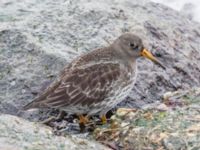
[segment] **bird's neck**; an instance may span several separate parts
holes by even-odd
[[[120,65],[121,64],[128,68],[136,68],[136,59],[132,58],[131,56],[126,54],[125,52],[124,54],[124,50],[119,47],[115,47],[115,45],[111,45],[109,49],[108,47],[109,50],[113,49],[115,50],[112,50],[113,54],[112,55],[114,56],[113,59],[120,61]]]

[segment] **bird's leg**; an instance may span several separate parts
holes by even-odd
[[[57,117],[53,116],[51,116],[40,123],[44,124],[48,124],[53,121],[59,121],[63,119],[66,113],[64,111],[60,111]]]
[[[87,116],[79,115],[78,114],[79,119],[79,123],[80,131],[84,131],[85,128],[87,123],[89,122],[89,120]]]
[[[102,124],[106,124],[107,123],[107,119],[105,114],[104,113],[101,117]]]
[[[84,124],[84,125],[88,123],[89,121],[89,120],[87,116],[79,115],[78,114],[79,120],[79,124]]]

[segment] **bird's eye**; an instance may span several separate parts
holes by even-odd
[[[129,44],[132,49],[137,50],[138,49],[138,45],[133,44],[135,43],[131,43]]]
[[[131,48],[134,48],[135,46],[135,44],[131,43],[129,44]]]

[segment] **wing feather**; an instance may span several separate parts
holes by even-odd
[[[45,98],[43,94],[43,100],[39,97],[36,101],[32,107],[47,107],[59,108],[68,106],[73,105],[92,105],[93,103],[97,103],[105,99],[111,89],[111,84],[120,77],[120,65],[118,64],[110,63],[106,63],[104,64],[98,64],[90,66],[86,68],[77,68],[72,70],[65,75],[65,77],[63,74],[61,81],[59,85],[56,85],[56,88],[51,90],[46,96]]]

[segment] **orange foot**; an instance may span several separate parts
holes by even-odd
[[[107,119],[105,114],[104,113],[101,117],[102,124],[106,124],[107,123]]]

